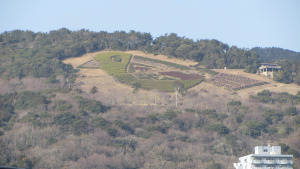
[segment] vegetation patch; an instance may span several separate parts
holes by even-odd
[[[142,64],[134,68],[132,64],[129,62],[131,55],[125,53],[113,52],[103,53],[99,54],[94,57],[95,60],[99,61],[101,68],[112,76],[121,83],[132,85],[137,82],[141,83],[140,87],[144,89],[150,90],[155,89],[168,92],[173,92],[174,90],[173,84],[177,81],[183,84],[185,89],[190,88],[202,82],[203,80],[203,76],[191,74],[190,75],[178,72],[175,72],[165,73],[171,76],[180,78],[180,80],[176,80],[168,77],[161,79],[159,78],[159,74],[155,73],[148,73],[138,74],[134,75],[127,73],[127,67],[128,65],[131,73],[133,71],[130,69],[144,71],[149,70],[151,66],[146,66]],[[146,60],[157,63],[164,64],[175,67],[181,69],[188,69],[188,67],[181,65],[154,59],[145,58]],[[140,59],[145,57],[138,56],[134,56],[136,60],[136,58]]]
[[[118,55],[114,55],[116,56],[111,56],[110,58],[112,62],[122,62],[122,57]]]
[[[119,81],[122,83],[129,84],[134,84],[132,83],[136,82],[136,78],[132,75],[131,74],[127,74],[127,71],[126,70],[131,56],[130,54],[115,52],[108,52],[106,53],[102,53],[95,56],[94,59],[100,63],[100,68],[104,70],[109,74],[112,76],[113,76]],[[122,60],[120,61],[115,61],[117,60]]]

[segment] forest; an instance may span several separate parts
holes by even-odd
[[[104,31],[94,32],[86,30],[73,31],[64,28],[46,33],[17,30],[0,34],[0,83],[14,85],[0,86],[0,166],[6,166],[24,168],[66,168],[143,169],[157,168],[172,169],[180,168],[228,169],[233,168],[233,162],[237,162],[238,157],[252,153],[253,147],[261,144],[261,135],[265,144],[281,145],[283,154],[294,154],[293,169],[299,169],[300,163],[300,92],[293,94],[285,92],[272,92],[268,90],[263,90],[248,97],[241,98],[236,91],[226,90],[222,93],[212,93],[216,88],[195,91],[189,90],[181,91],[175,106],[173,93],[155,91],[148,91],[158,98],[164,98],[165,104],[159,103],[152,105],[140,105],[132,103],[124,104],[107,97],[100,92],[103,86],[95,86],[88,92],[82,90],[75,85],[78,70],[62,61],[67,58],[77,57],[96,51],[125,51],[136,50],[157,55],[162,54],[172,58],[197,61],[196,70],[205,67],[208,72],[212,69],[242,69],[246,72],[255,73],[257,68],[267,55],[254,49],[241,49],[235,46],[230,46],[217,40],[194,40],[178,36],[174,33],[161,36],[154,39],[150,33],[117,31],[110,33]],[[297,60],[283,60],[279,57],[273,59],[283,67],[274,77],[278,82],[300,84],[300,79],[297,75],[300,70]],[[129,86],[136,100],[142,99],[144,94]],[[127,98],[126,93],[113,93],[115,98],[120,97]],[[20,83],[11,83],[16,81]]]

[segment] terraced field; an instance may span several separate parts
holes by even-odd
[[[189,68],[190,67],[186,66],[170,62],[160,60],[156,59],[149,58],[140,56],[134,56],[134,62],[145,64],[153,66],[162,68],[167,69],[165,68],[171,67],[183,70],[188,70]]]
[[[98,54],[93,58],[100,63],[100,68],[103,69],[112,76],[122,74],[126,74],[126,68],[128,64],[129,60],[131,56],[130,54],[115,52],[106,52],[108,53],[104,53]],[[111,59],[114,57],[118,56],[123,59],[122,60],[121,62],[116,62]]]
[[[207,80],[206,82],[213,84],[220,87],[225,87],[226,89],[233,90],[238,90],[251,87],[256,86],[267,84],[266,82],[257,80],[242,76],[230,74],[224,73],[220,73],[216,75]]]
[[[105,53],[102,53],[98,54],[93,58],[100,63],[100,68],[104,70],[110,75],[114,77],[119,81],[122,83],[128,84],[132,84],[136,82],[138,80],[132,75],[127,73],[126,69],[129,62],[131,56],[130,54],[115,52],[109,52]],[[120,58],[120,61],[115,61],[114,57],[115,58]]]
[[[186,89],[187,89],[196,85],[203,81],[204,77],[202,76],[197,76],[184,74],[180,74],[182,77],[185,76],[189,78],[180,78],[180,80],[166,80],[167,78],[158,80],[160,79],[156,78],[161,75],[157,72],[147,72],[148,70],[151,71],[153,70],[148,67],[159,70],[164,69],[180,69],[185,70],[189,69],[189,67],[170,62],[162,61],[156,59],[152,59],[139,56],[134,56],[135,62],[137,58],[139,63],[133,62],[130,64],[136,64],[138,65],[136,70],[143,71],[143,72],[148,78],[139,78],[139,74],[129,73],[127,71],[127,67],[130,63],[131,55],[126,53],[116,52],[109,52],[97,54],[94,58],[94,60],[100,62],[100,68],[107,72],[110,75],[114,77],[116,81],[127,84],[131,85],[136,82],[141,82],[141,88],[149,90],[156,89],[163,91],[170,92],[174,91],[173,85],[175,81],[182,83]],[[152,74],[156,75],[157,77],[151,76],[147,76],[147,75]],[[173,76],[178,75],[178,72]]]

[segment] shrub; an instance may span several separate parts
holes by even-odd
[[[273,103],[274,101],[274,99],[270,96],[272,96],[271,92],[268,90],[264,90],[262,91],[257,93],[257,97],[256,97],[260,102],[267,103]]]
[[[155,130],[160,132],[164,134],[168,133],[167,132],[168,127],[164,125],[163,126],[161,125],[154,125],[150,127],[149,126],[148,131],[152,131]]]
[[[300,127],[300,116],[296,116],[294,119],[294,123],[296,127]]]
[[[162,119],[171,120],[177,117],[177,115],[179,112],[171,110],[166,111],[162,116],[164,118]]]
[[[283,143],[279,143],[279,146],[281,146],[282,153],[285,154],[292,154],[294,157],[299,158],[300,157],[300,153],[295,149],[290,147],[287,145]]]
[[[48,103],[45,97],[40,95],[39,93],[32,92],[26,91],[17,95],[16,98],[14,105],[15,108],[18,109],[26,109],[36,107],[40,105],[44,105]]]
[[[246,125],[248,129],[248,133],[247,134],[254,138],[256,138],[256,137],[261,135],[261,131],[265,131],[267,126],[265,123],[257,121],[248,121],[247,120]]]
[[[83,110],[90,113],[94,113],[96,114],[103,113],[109,109],[110,109],[110,107],[102,105],[103,104],[99,101],[93,100],[91,100],[81,97],[77,97],[77,98],[79,105],[79,109],[82,110]]]
[[[50,75],[47,81],[47,83],[52,84],[59,82],[60,81],[56,79],[56,75],[55,74],[51,74],[53,75]]]
[[[215,109],[205,109],[207,110],[203,110],[201,113],[205,115],[207,115],[211,118],[217,118],[218,114],[217,114]]]
[[[228,103],[228,106],[241,106],[241,102],[240,101],[236,101],[232,100]]]
[[[214,163],[210,164],[207,168],[206,166],[206,169],[222,169],[221,165],[218,163],[212,162]]]
[[[93,86],[90,92],[92,94],[94,94],[98,92],[98,88],[95,86]]]
[[[54,137],[50,137],[48,138],[47,139],[47,145],[51,145],[57,142],[57,139]]]
[[[66,126],[64,125],[69,125],[74,124],[72,123],[78,119],[78,117],[73,114],[72,114],[69,112],[61,112],[63,113],[57,114],[54,118],[54,123],[59,125]]]
[[[55,103],[55,105],[59,111],[66,111],[72,108],[72,105],[68,102],[64,100],[56,100]]]
[[[275,122],[280,121],[282,118],[282,114],[278,112],[277,112],[274,110],[265,110],[265,113],[264,111],[263,115],[268,123],[271,124]]]
[[[270,91],[268,90],[262,90],[262,91],[257,93],[257,96],[269,96],[270,97],[272,95]]]
[[[106,131],[109,136],[116,137],[117,133],[118,130],[116,128],[108,127],[106,130]]]
[[[114,141],[115,145],[114,143],[114,146],[125,148],[128,147],[132,149],[133,150],[135,150],[137,145],[138,145],[138,142],[133,139],[129,138],[116,138]]]
[[[153,123],[156,123],[154,122],[159,121],[158,115],[159,116],[156,112],[156,114],[150,114],[145,118],[149,120]]]
[[[103,118],[99,116],[99,117],[94,118],[93,121],[93,125],[94,127],[98,127],[104,129],[108,128],[109,126],[109,122]]]
[[[141,123],[143,123],[146,118],[142,117],[136,117],[136,120]]]
[[[236,136],[232,134],[229,134],[225,136],[225,140],[227,145],[231,147],[234,147],[236,144],[237,137]]]
[[[23,117],[21,121],[25,123],[29,123],[28,122],[32,123],[33,126],[37,126],[41,127],[42,125],[43,124],[39,121],[38,117],[39,119],[39,115],[31,112],[28,113],[28,114]]]
[[[115,120],[114,123],[119,127],[124,130],[128,131],[129,132],[132,134],[134,133],[134,129],[132,127],[125,123],[119,120]]]
[[[72,125],[72,130],[75,136],[76,135],[80,135],[82,133],[87,133],[88,131],[88,124],[85,120],[81,119],[74,121]]]
[[[286,114],[290,116],[294,116],[298,114],[296,107],[290,107],[286,109]]]
[[[205,125],[205,130],[208,131],[215,131],[219,133],[220,134],[224,135],[229,133],[229,131],[228,127],[222,124],[210,124],[206,126]]]
[[[14,115],[14,107],[12,105],[12,98],[14,97],[10,96],[6,95],[8,96],[0,96],[0,127],[4,125],[4,122],[8,122],[10,119],[12,115],[13,113]]]

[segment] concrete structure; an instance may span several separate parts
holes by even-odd
[[[261,66],[259,68],[259,74],[261,74],[271,78],[273,78],[273,72],[277,71],[281,69],[281,66],[276,65],[278,64],[265,63],[261,63]]]
[[[281,147],[279,146],[259,146],[255,147],[255,154],[252,154],[245,156],[239,158],[239,163],[234,163],[234,165],[235,169],[292,169],[293,167],[292,168],[293,160],[292,162],[293,155],[282,155],[281,152]]]

